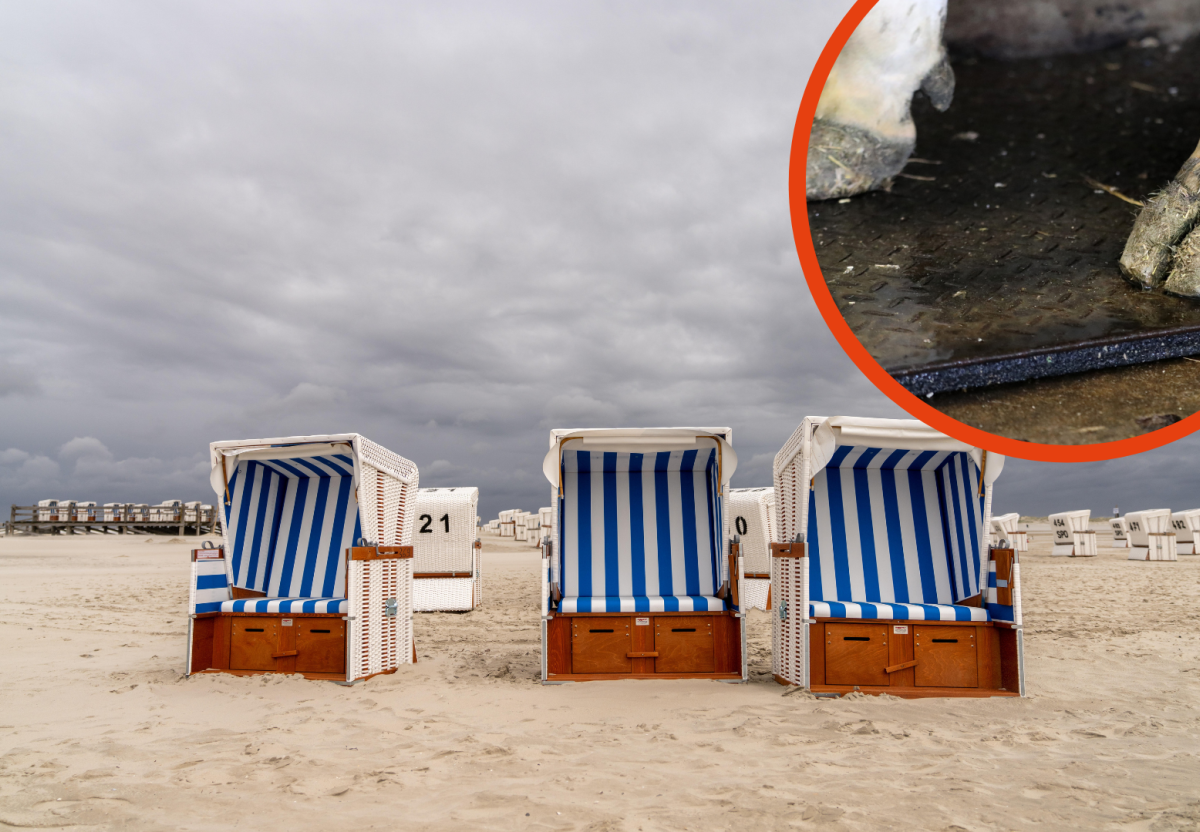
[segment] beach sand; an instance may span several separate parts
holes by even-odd
[[[1200,828],[1200,557],[1182,557],[1178,563],[1128,563],[1099,523],[1101,555],[1093,559],[1051,559],[1048,528],[1041,523],[1023,560],[1027,699],[904,700],[858,696],[818,701],[771,682],[767,614],[751,616],[751,682],[745,686],[705,681],[633,681],[539,685],[537,552],[485,535],[485,607],[469,614],[417,615],[418,665],[350,687],[287,677],[183,676],[189,543],[141,537],[0,538],[0,827],[52,829],[536,829],[960,829],[1093,828],[1164,830]]]

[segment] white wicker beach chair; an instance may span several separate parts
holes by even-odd
[[[728,484],[737,464],[729,428],[617,429],[553,430],[542,470],[552,485],[552,529],[543,551],[542,602],[542,675],[545,682],[597,679],[648,678],[713,678],[734,681],[746,679],[744,622],[739,602],[741,560],[730,543],[728,528]]]
[[[744,567],[741,589],[742,606],[745,610],[754,607],[764,610],[770,610],[770,543],[773,538],[771,528],[774,522],[775,506],[774,488],[757,488],[731,489],[729,499],[729,507],[733,533],[738,541]]]
[[[59,520],[58,507],[61,501],[54,499],[44,499],[37,502],[38,510],[37,514],[39,522],[50,522]]]
[[[1152,509],[1126,513],[1130,543],[1129,560],[1149,561],[1177,561],[1176,535],[1171,526],[1171,511],[1167,509]]]
[[[1089,528],[1090,520],[1090,510],[1079,510],[1052,514],[1048,516],[1053,536],[1052,556],[1092,557],[1097,556],[1096,533]]]
[[[219,497],[223,547],[193,550],[187,672],[218,671],[243,675],[277,672],[348,682],[388,672],[416,660],[412,629],[413,591],[412,546],[418,473],[414,464],[356,433],[218,442],[211,444],[212,485]]]
[[[1020,515],[1016,513],[1009,513],[1004,515],[992,516],[991,521],[992,538],[996,541],[1007,540],[1011,548],[1018,552],[1028,551],[1028,535],[1026,531],[1019,528]]]
[[[469,611],[479,605],[481,569],[479,536],[475,522],[479,490],[473,487],[423,488],[417,494],[417,528],[413,538],[414,558],[414,609],[419,612],[436,611]]]
[[[516,524],[514,516],[517,512],[514,510],[506,510],[499,513],[500,523],[500,535],[503,537],[515,538],[515,532]]]
[[[1128,529],[1128,524],[1125,517],[1114,517],[1110,519],[1110,523],[1112,530],[1112,544],[1113,548],[1129,548]]]
[[[991,548],[989,520],[993,483],[1002,470],[1005,457],[977,449],[912,420],[807,417],[776,456],[774,470],[778,519],[772,548],[773,668],[777,681],[835,695],[857,690],[901,696],[1023,696],[1022,633],[1019,569],[1015,550]]]
[[[1195,555],[1200,554],[1200,508],[1172,513],[1171,526],[1176,535],[1176,550],[1178,555]]]

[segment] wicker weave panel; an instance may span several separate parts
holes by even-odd
[[[774,596],[772,622],[773,673],[787,682],[807,688],[809,684],[808,671],[809,650],[808,639],[809,632],[808,617],[808,558],[772,558],[772,592]]]
[[[350,681],[397,668],[412,661],[412,626],[413,598],[412,559],[404,558],[350,562],[350,619],[351,625],[350,648]],[[393,597],[397,602],[396,615],[386,615],[386,602]]]
[[[418,612],[449,611],[468,611],[474,608],[474,590],[476,583],[476,578],[422,578],[413,580],[414,610]]]
[[[415,572],[465,572],[473,569],[477,529],[475,523],[479,492],[477,488],[422,488],[417,493],[413,538]]]
[[[765,611],[771,583],[769,579],[742,579],[740,586],[740,598],[742,610],[746,610],[756,607]]]

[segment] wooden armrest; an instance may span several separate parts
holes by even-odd
[[[231,585],[230,588],[232,600],[250,599],[267,597],[265,592],[260,591],[234,585]]]

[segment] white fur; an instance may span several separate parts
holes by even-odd
[[[834,66],[817,107],[818,118],[867,130],[885,139],[910,142],[915,140],[915,128],[910,115],[911,98],[925,77],[945,56],[942,40],[947,0],[880,0],[853,33]]]

